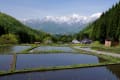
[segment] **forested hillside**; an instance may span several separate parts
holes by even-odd
[[[6,38],[9,42],[11,39],[11,38],[19,43],[33,43],[35,41],[41,41],[46,37],[50,35],[45,33],[44,32],[35,30],[28,27],[24,25],[14,18],[4,13],[0,12],[0,41],[1,43],[5,43]],[[16,39],[13,39],[14,38]],[[14,41],[13,42],[14,44]]]
[[[119,41],[120,39],[120,2],[118,3],[117,4],[112,6],[113,7],[109,9],[109,10],[102,14],[102,16],[97,20],[91,24],[86,28],[82,31],[77,34],[78,35],[77,37],[79,40],[82,36],[83,38],[83,35],[87,35],[89,37],[93,40],[97,40],[103,43],[105,40],[106,39],[114,41]]]

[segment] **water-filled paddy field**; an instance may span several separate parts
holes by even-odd
[[[105,61],[103,60],[105,59],[102,59],[96,56],[88,55],[84,54],[70,53],[51,53],[47,54],[20,54],[16,55],[17,59],[16,57],[16,68],[17,70],[21,70],[29,68],[35,68],[46,67],[61,66],[73,65],[78,64],[95,64],[101,62]],[[0,55],[0,69],[5,70],[6,70],[6,66],[8,71],[8,67],[9,69],[11,65],[14,61],[13,62],[14,58],[13,55]]]
[[[31,47],[32,46],[0,46],[0,54],[5,54],[14,53],[18,53]]]
[[[69,47],[65,47],[59,46],[61,47],[51,46],[41,46],[27,52],[29,53],[26,54],[22,53],[21,55],[20,52],[25,50],[31,48],[31,46],[9,46],[7,47],[0,47],[0,72],[4,71],[9,72],[13,67],[14,65],[14,70],[23,70],[40,68],[44,68],[60,66],[66,66],[82,64],[96,64],[103,63],[107,61],[103,58],[93,55],[84,54],[80,52],[77,52],[73,49]],[[43,72],[39,71],[26,73],[22,73],[9,75],[0,76],[0,80],[38,80],[119,80],[120,78],[120,71],[119,69],[120,65],[110,65],[108,66],[94,67],[71,69],[63,70],[45,71]],[[63,51],[59,53],[52,53],[52,51]],[[41,53],[45,51],[48,51],[47,54],[43,53]],[[20,53],[18,54],[14,54],[15,53]],[[9,54],[9,53],[13,53],[13,54]],[[31,52],[32,50],[32,54]]]
[[[39,47],[38,47],[30,51],[31,52],[53,52],[51,51],[55,52],[53,51],[64,52],[74,52],[76,50],[73,50],[73,49],[69,47],[59,46],[41,46]]]

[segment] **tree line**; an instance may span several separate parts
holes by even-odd
[[[107,11],[102,14],[100,18],[95,21],[87,26],[88,27],[84,29],[77,34],[77,38],[80,39],[85,36],[86,36],[95,41],[96,40],[102,42],[100,43],[104,43],[105,40],[118,41],[120,41],[120,2],[118,3],[117,4],[112,6],[112,8],[111,8]]]
[[[45,32],[32,29],[23,24],[14,18],[4,13],[0,12],[0,42],[1,44],[8,43],[10,41],[12,43],[32,43],[36,41],[40,41],[42,42],[44,38],[48,37],[49,35],[50,37],[50,34],[46,33]]]

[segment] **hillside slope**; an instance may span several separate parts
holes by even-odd
[[[101,17],[91,24],[86,28],[77,35],[87,34],[91,39],[96,40],[97,40],[103,43],[105,40],[106,39],[114,41],[119,41],[120,39],[120,2],[118,3],[111,8],[107,11],[104,13],[103,13]]]
[[[0,12],[0,36],[6,34],[10,34],[8,33],[13,34],[15,34],[18,38],[20,43],[28,43],[33,42],[39,40],[40,40],[44,37],[45,33],[43,32],[38,31],[30,28],[26,26],[14,18],[4,13]]]

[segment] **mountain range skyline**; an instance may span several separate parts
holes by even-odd
[[[47,16],[41,19],[37,18],[39,19],[29,19],[21,21],[23,23],[28,26],[29,26],[34,29],[41,30],[42,30],[49,33],[56,34],[71,34],[71,33],[73,34],[78,32],[84,28],[90,23],[91,23],[100,17],[102,13],[97,13],[93,14],[89,16],[82,16],[78,14],[69,15],[65,16]]]
[[[103,14],[99,12],[97,13],[91,14],[90,16],[86,16],[78,14],[75,13],[71,15],[61,16],[46,16],[42,18],[38,18],[24,19],[20,21],[23,22],[27,22],[30,21],[28,22],[36,21],[45,22],[49,21],[57,23],[68,23],[69,24],[83,22],[84,23],[88,23],[93,21],[99,18],[99,17]]]

